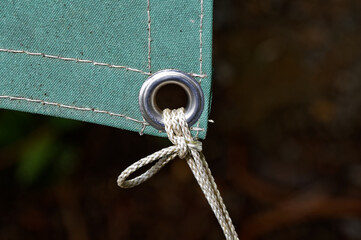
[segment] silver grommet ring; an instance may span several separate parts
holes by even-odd
[[[162,110],[160,110],[156,102],[156,95],[158,90],[163,86],[167,84],[176,84],[180,86],[184,89],[187,94],[188,98],[188,102],[185,108],[185,113],[187,122],[190,127],[197,122],[201,115],[204,107],[204,97],[202,89],[197,81],[193,78],[187,74],[178,70],[162,70],[151,75],[143,84],[140,90],[139,99],[139,104],[141,112],[144,118],[150,125],[159,130],[164,130],[164,125],[162,113]]]

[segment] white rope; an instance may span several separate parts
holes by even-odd
[[[227,211],[210,170],[203,154],[202,153],[202,143],[194,139],[193,138],[186,120],[183,107],[179,109],[173,110],[165,109],[163,112],[163,117],[166,131],[169,139],[174,145],[156,152],[136,162],[123,171],[118,178],[117,182],[120,187],[125,188],[129,188],[137,186],[150,178],[171,160],[178,156],[182,159],[186,159],[186,160],[211,207],[221,226],[227,240],[238,240],[238,237],[229,215]],[[133,173],[142,167],[155,161],[157,161],[151,168],[141,175],[129,180],[126,179]]]

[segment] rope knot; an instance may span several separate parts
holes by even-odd
[[[149,179],[171,160],[178,156],[182,159],[184,159],[196,153],[200,153],[202,150],[202,143],[194,139],[193,139],[184,114],[184,107],[179,109],[173,110],[165,109],[163,112],[163,117],[166,131],[169,139],[174,145],[156,152],[146,157],[141,159],[130,166],[119,175],[117,182],[120,187],[126,188],[130,188],[138,185]],[[129,176],[139,169],[155,161],[157,161],[152,167],[142,174],[132,179],[128,180]]]
[[[200,152],[202,151],[202,143],[194,139],[193,138],[189,129],[185,116],[184,112],[184,108],[178,108],[180,109],[173,110],[167,109],[163,110],[163,117],[164,121],[165,129],[167,133],[168,137],[173,144],[178,147],[178,156],[183,159],[193,150]]]
[[[120,174],[117,181],[118,185],[123,188],[130,188],[138,185],[149,179],[171,160],[178,156],[182,159],[185,159],[192,171],[209,203],[222,228],[227,240],[234,240],[238,238],[231,220],[218,190],[207,163],[202,153],[202,143],[192,137],[190,130],[185,118],[184,109],[182,108],[174,110],[165,109],[163,112],[163,118],[166,132],[169,139],[174,145],[160,150],[134,163]],[[157,162],[152,167],[142,174],[132,179],[128,180],[128,177],[137,170],[155,161]]]
[[[184,159],[191,151],[192,150],[200,152],[202,151],[202,143],[199,141],[194,140],[190,142],[189,142],[183,138],[180,137],[175,145],[178,147],[178,154],[179,158]]]

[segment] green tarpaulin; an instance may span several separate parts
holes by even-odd
[[[177,69],[190,74],[200,81],[205,97],[205,108],[199,122],[193,126],[193,131],[198,132],[200,138],[205,138],[207,126],[210,99],[211,79],[212,6],[212,1],[194,0],[168,0],[164,1],[154,0],[105,0],[101,1],[87,0],[50,1],[45,0],[10,0],[0,2],[0,108],[29,112],[74,119],[160,136],[166,135],[145,124],[138,106],[138,96],[142,83],[153,73],[163,69]]]

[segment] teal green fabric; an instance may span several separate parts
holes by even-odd
[[[158,136],[166,136],[145,123],[139,110],[138,96],[142,83],[154,72],[165,69],[176,69],[193,74],[200,81],[205,97],[205,108],[199,122],[193,126],[193,131],[201,138],[205,138],[207,129],[211,95],[212,1],[194,0],[134,0],[130,1],[126,0],[75,0],[59,1],[37,0],[0,1],[0,108],[22,111],[85,121]]]

